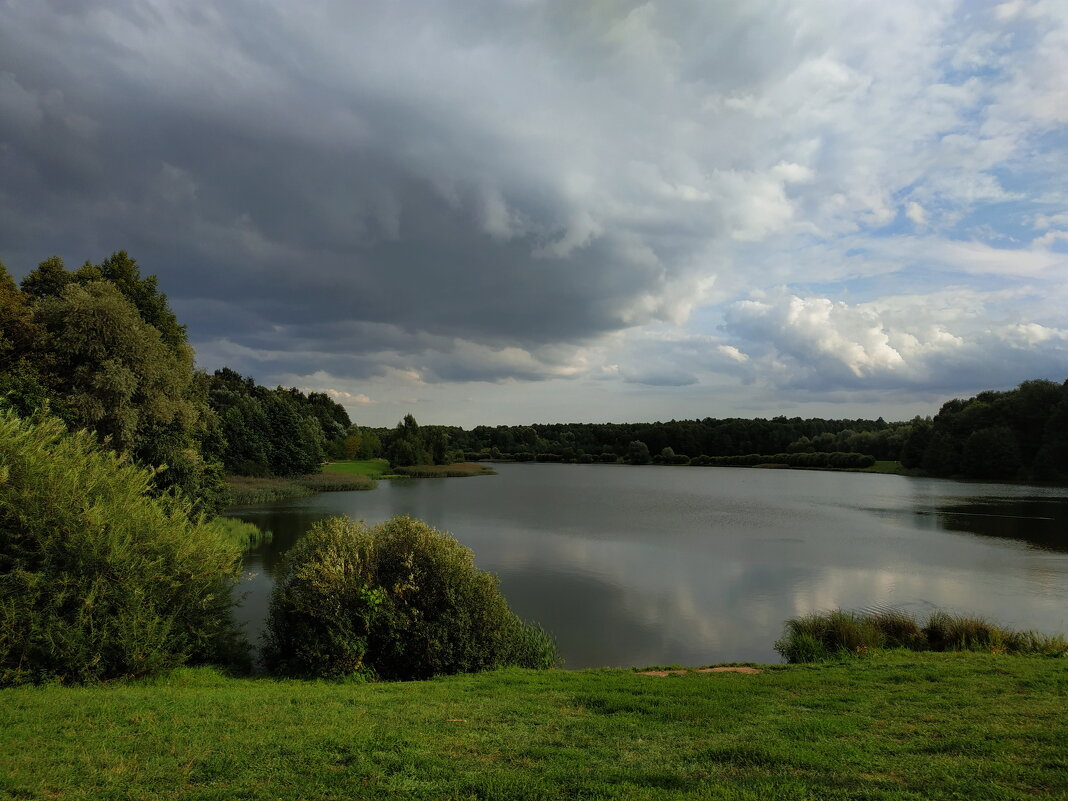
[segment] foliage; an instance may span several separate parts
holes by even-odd
[[[225,443],[221,456],[228,471],[234,474],[263,477],[274,476],[296,476],[317,472],[328,451],[342,451],[352,428],[345,409],[323,393],[304,393],[297,389],[280,387],[270,390],[228,368],[216,371],[209,381],[210,407],[218,414]]]
[[[775,645],[776,650],[790,663],[821,661],[843,655],[866,654],[874,650],[900,648],[918,651],[957,651],[961,650],[1050,655],[1068,655],[1068,644],[1063,637],[1046,635],[1030,631],[1019,632],[1003,628],[982,618],[949,614],[941,611],[931,614],[926,624],[922,624],[909,614],[894,609],[860,613],[834,610],[826,613],[816,613],[787,621],[783,637]]]
[[[646,443],[641,441],[635,440],[628,444],[625,457],[625,461],[630,464],[649,464],[651,461],[650,449]]]
[[[264,659],[269,668],[278,673],[337,678],[362,671],[385,679],[415,679],[450,673],[478,671],[505,665],[552,667],[556,652],[546,634],[523,623],[508,608],[494,576],[474,568],[472,552],[447,535],[408,517],[398,517],[373,527],[337,517],[319,523],[290,551],[270,602]]]
[[[1016,389],[1006,392],[983,392],[968,400],[956,399],[946,402],[928,427],[915,427],[907,441],[905,467],[921,465],[930,474],[943,476],[962,475],[975,478],[1008,480],[1022,476],[1040,479],[1049,479],[1068,474],[1068,431],[1064,424],[1068,419],[1068,381],[1061,385],[1042,380],[1024,381]]]
[[[392,466],[408,466],[418,464],[433,463],[427,445],[425,434],[420,428],[413,415],[407,413],[404,418],[399,422],[389,437],[386,449],[386,456]]]
[[[218,660],[232,653],[237,643],[230,617],[239,553],[213,526],[191,521],[188,503],[172,498],[153,499],[147,496],[153,473],[97,446],[88,432],[67,433],[58,419],[25,420],[6,410],[0,417],[0,685],[55,680],[74,682],[154,674],[191,660]]]
[[[178,490],[193,502],[192,513],[217,511],[222,502],[222,473],[211,444],[218,439],[216,421],[207,406],[203,383],[194,369],[192,351],[154,276],[142,278],[137,263],[121,250],[98,265],[87,264],[75,272],[68,271],[57,256],[44,261],[23,280],[21,292],[4,272],[0,277],[0,388],[6,405],[26,416],[46,407],[72,427],[92,430],[101,442],[130,455],[143,465],[168,468],[154,472],[153,489],[157,495]]]
[[[334,474],[321,473],[287,478],[237,476],[233,475],[226,477],[227,503],[233,505],[266,503],[287,499],[311,496],[319,492],[371,490],[375,487],[375,481],[368,476],[357,474]]]

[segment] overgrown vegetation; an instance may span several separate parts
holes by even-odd
[[[231,621],[231,591],[239,565],[239,548],[218,527],[191,520],[188,501],[173,497],[149,498],[154,473],[99,447],[87,431],[67,433],[61,422],[49,417],[30,422],[7,410],[0,412],[0,685],[48,681],[76,682],[152,675],[193,660],[224,663],[240,656],[241,644]]]
[[[776,650],[790,663],[813,662],[839,658],[844,655],[863,655],[880,649],[906,649],[914,651],[983,651],[991,653],[1036,654],[1051,656],[1068,656],[1068,643],[1063,636],[1041,634],[1031,631],[1018,632],[1001,627],[981,617],[953,615],[940,611],[931,614],[925,624],[909,614],[898,610],[859,612],[834,610],[789,620],[786,624],[784,635],[775,645]]]
[[[397,474],[413,478],[466,477],[482,475],[491,475],[495,473],[493,469],[486,466],[468,462],[459,462],[445,465],[415,465],[395,468]]]
[[[306,497],[320,492],[369,490],[375,488],[375,481],[366,475],[356,474],[326,473],[325,472],[287,478],[262,478],[230,475],[226,480],[228,502],[233,505],[266,503],[293,498]]]
[[[254,524],[229,517],[217,517],[211,521],[210,525],[217,530],[224,539],[242,552],[249,550],[261,544],[272,541],[272,532],[262,530]]]
[[[340,517],[320,522],[290,550],[270,602],[264,660],[273,672],[301,676],[338,677],[360,674],[387,679],[413,679],[513,665],[544,668],[556,663],[555,646],[545,632],[522,622],[509,610],[494,576],[474,568],[472,553],[453,538],[409,517],[399,517],[372,527]]]

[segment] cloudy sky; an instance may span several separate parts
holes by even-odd
[[[1039,376],[1064,381],[1068,367],[1068,6],[1064,1],[830,0],[510,0],[390,1],[0,0],[0,258],[17,277],[54,253],[74,267],[123,247],[160,280],[207,370],[228,365],[263,382],[332,392],[364,424],[392,424],[408,410],[425,423],[478,424],[790,415],[910,417],[934,412],[942,400]]]

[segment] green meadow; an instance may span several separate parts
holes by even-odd
[[[323,468],[323,473],[328,473],[348,475],[361,475],[376,480],[391,473],[389,462],[383,458],[375,458],[364,460],[341,460],[328,463]]]
[[[659,678],[625,670],[535,671],[512,669],[415,682],[365,684],[230,678],[210,668],[182,668],[160,679],[82,687],[29,687],[0,690],[0,798],[17,799],[454,799],[973,799],[1068,798],[1068,659],[983,654],[889,651],[837,662],[766,667],[758,674],[688,672]]]

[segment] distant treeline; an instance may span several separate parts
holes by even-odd
[[[723,465],[779,464],[815,467],[865,467],[877,460],[900,460],[904,466],[930,475],[990,479],[1051,480],[1068,476],[1068,384],[1033,379],[1008,392],[984,392],[971,399],[948,401],[936,416],[889,423],[883,420],[774,417],[770,419],[717,418],[647,423],[559,423],[522,426],[477,426],[470,430],[446,426],[419,426],[409,414],[395,429],[374,429],[386,455],[394,464],[491,459],[540,462]]]

